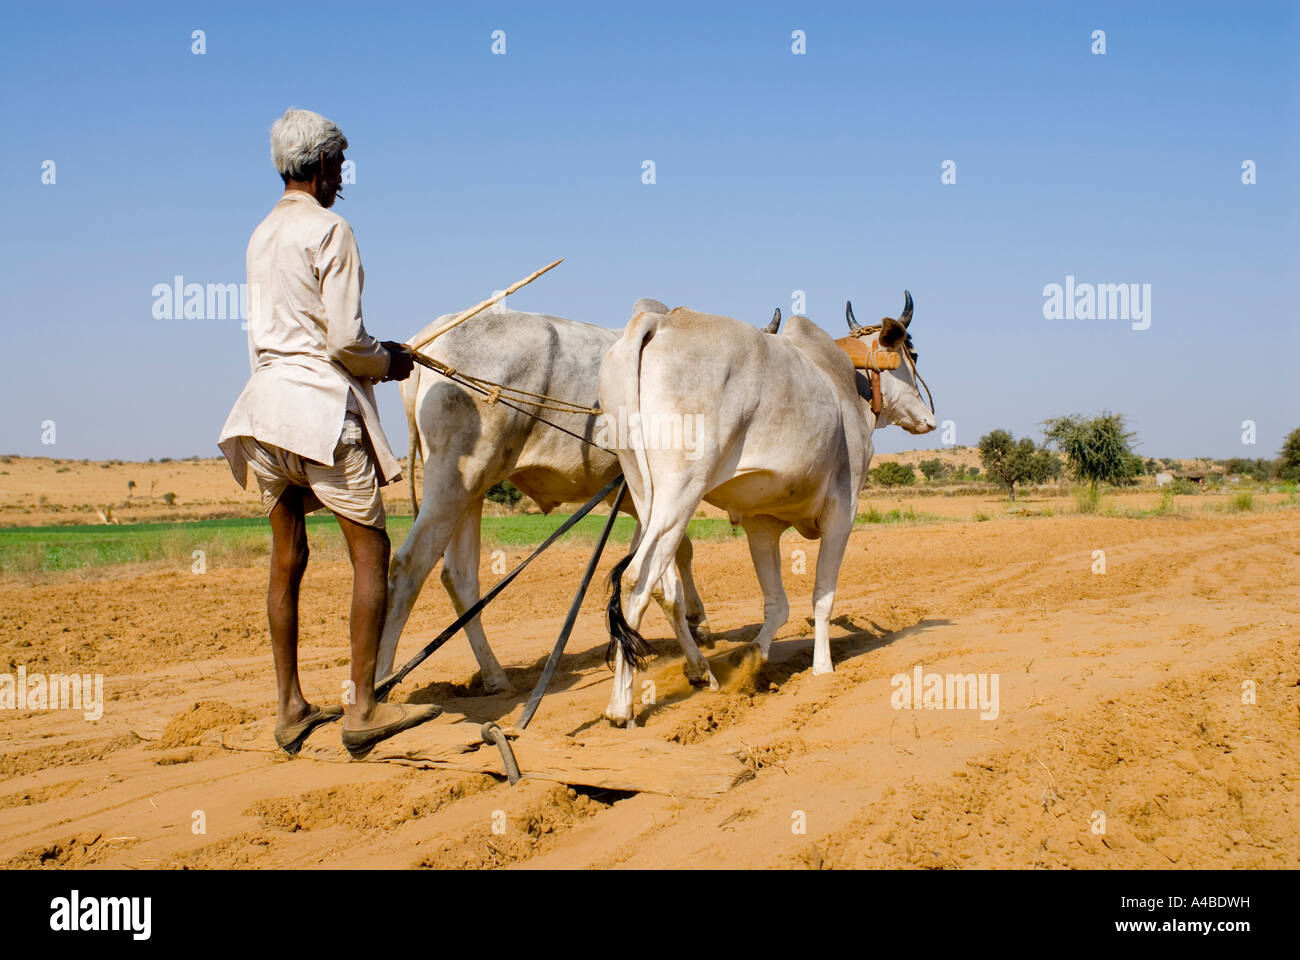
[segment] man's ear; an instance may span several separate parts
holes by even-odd
[[[882,328],[878,338],[880,345],[887,349],[894,349],[904,342],[907,335],[907,331],[903,324],[894,318],[884,317],[882,321]]]

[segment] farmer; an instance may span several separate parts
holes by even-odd
[[[354,759],[364,758],[381,740],[437,716],[439,706],[378,703],[374,694],[376,655],[385,616],[390,545],[379,487],[400,478],[400,469],[380,425],[372,381],[399,381],[409,377],[414,362],[406,345],[372,338],[363,325],[361,306],[363,270],[350,224],[330,210],[340,191],[346,139],[336,124],[309,110],[290,109],[271,127],[271,157],[285,185],[282,197],[252,234],[246,255],[249,297],[248,339],[252,374],[220,433],[219,445],[241,487],[252,470],[273,532],[267,608],[278,687],[276,742],[288,755],[296,755],[312,730],[343,716],[342,742]],[[297,666],[299,588],[309,558],[304,515],[325,506],[334,514],[347,542],[354,575],[351,608],[351,678],[344,706],[309,704],[302,695]]]

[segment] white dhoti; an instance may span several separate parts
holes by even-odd
[[[269,515],[281,496],[291,485],[306,488],[303,500],[305,513],[324,508],[367,527],[384,528],[386,521],[374,459],[366,444],[361,422],[355,413],[348,412],[334,454],[334,462],[328,465],[317,462],[248,436],[240,436],[239,442],[244,457],[260,488],[263,509]]]

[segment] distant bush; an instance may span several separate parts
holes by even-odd
[[[1288,435],[1279,456],[1278,469],[1278,475],[1283,481],[1292,482],[1300,481],[1300,427]]]
[[[508,506],[515,506],[522,498],[522,493],[508,480],[503,480],[492,485],[485,494],[486,500]]]
[[[1099,488],[1094,485],[1078,486],[1074,491],[1074,495],[1078,509],[1081,514],[1095,514],[1099,511],[1101,504],[1101,497]]]
[[[1141,470],[1142,460],[1130,449],[1136,435],[1127,429],[1123,415],[1103,412],[1100,416],[1089,418],[1073,415],[1049,419],[1044,424],[1044,434],[1047,441],[1061,450],[1074,477],[1090,486],[1089,502],[1099,502],[1098,487],[1102,484],[1118,485],[1126,482]]]
[[[1236,494],[1231,503],[1231,509],[1240,512],[1248,512],[1254,510],[1253,494],[1247,490]]]
[[[932,481],[943,478],[947,471],[947,467],[938,457],[919,461],[919,468],[927,480]]]
[[[916,479],[915,474],[912,468],[896,462],[889,462],[881,464],[872,470],[872,479],[877,483],[887,487],[902,486],[910,486],[914,484]]]
[[[1015,501],[1016,485],[1028,482],[1043,482],[1054,469],[1059,473],[1060,461],[1048,451],[1039,450],[1031,439],[1024,438],[1017,442],[1009,431],[999,429],[992,431],[980,438],[978,449],[984,469],[991,478],[1008,489],[1011,501]]]
[[[162,499],[167,506],[175,506],[176,494],[173,492],[167,492],[162,495]]]

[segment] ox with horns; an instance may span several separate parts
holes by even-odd
[[[441,579],[459,615],[479,598],[480,525],[485,493],[497,482],[508,479],[546,512],[561,504],[588,500],[619,473],[617,457],[503,404],[485,404],[470,388],[417,366],[415,374],[401,385],[409,432],[408,479],[416,521],[390,565],[388,607],[375,674],[382,678],[392,671],[399,638],[424,583],[440,556],[443,561]],[[500,305],[439,337],[423,352],[452,368],[516,388],[584,404],[594,402],[601,358],[618,337],[617,331],[548,315],[511,311]],[[691,572],[692,543],[683,537],[666,588],[670,595],[684,599],[686,637],[711,645],[706,617]],[[487,693],[510,693],[513,688],[489,645],[477,617],[465,627]],[[598,440],[595,422],[585,415],[542,410],[539,415],[581,437]],[[414,460],[422,450],[424,457],[423,508],[415,503]],[[669,308],[657,300],[641,299],[634,306],[635,313],[664,314]],[[438,329],[452,314],[432,322],[425,331]],[[623,510],[635,515],[633,503],[625,498]]]
[[[615,682],[605,716],[619,727],[633,720],[633,674],[650,650],[638,631],[654,585],[664,576],[702,499],[727,511],[732,522],[744,527],[764,599],[764,620],[755,641],[764,660],[776,631],[786,622],[789,609],[781,581],[779,537],[791,525],[807,538],[820,538],[813,599],[815,622],[813,673],[832,672],[828,627],[838,574],[873,453],[872,430],[893,423],[916,435],[934,430],[935,416],[921,396],[909,334],[913,303],[909,293],[900,318],[884,318],[878,328],[860,328],[846,304],[853,344],[870,337],[865,354],[873,360],[869,369],[857,369],[848,349],[803,316],[791,317],[782,335],[770,336],[736,320],[678,308],[667,314],[638,312],[606,355],[600,371],[599,398],[603,411],[626,407],[642,418],[699,416],[704,433],[689,457],[681,450],[635,446],[617,451],[642,528],[631,553],[613,569],[607,615]],[[683,642],[685,675],[696,685],[714,682],[707,663],[693,643]],[[679,641],[685,633],[686,607],[670,605],[669,614]],[[879,376],[880,413],[873,412],[870,373]]]

